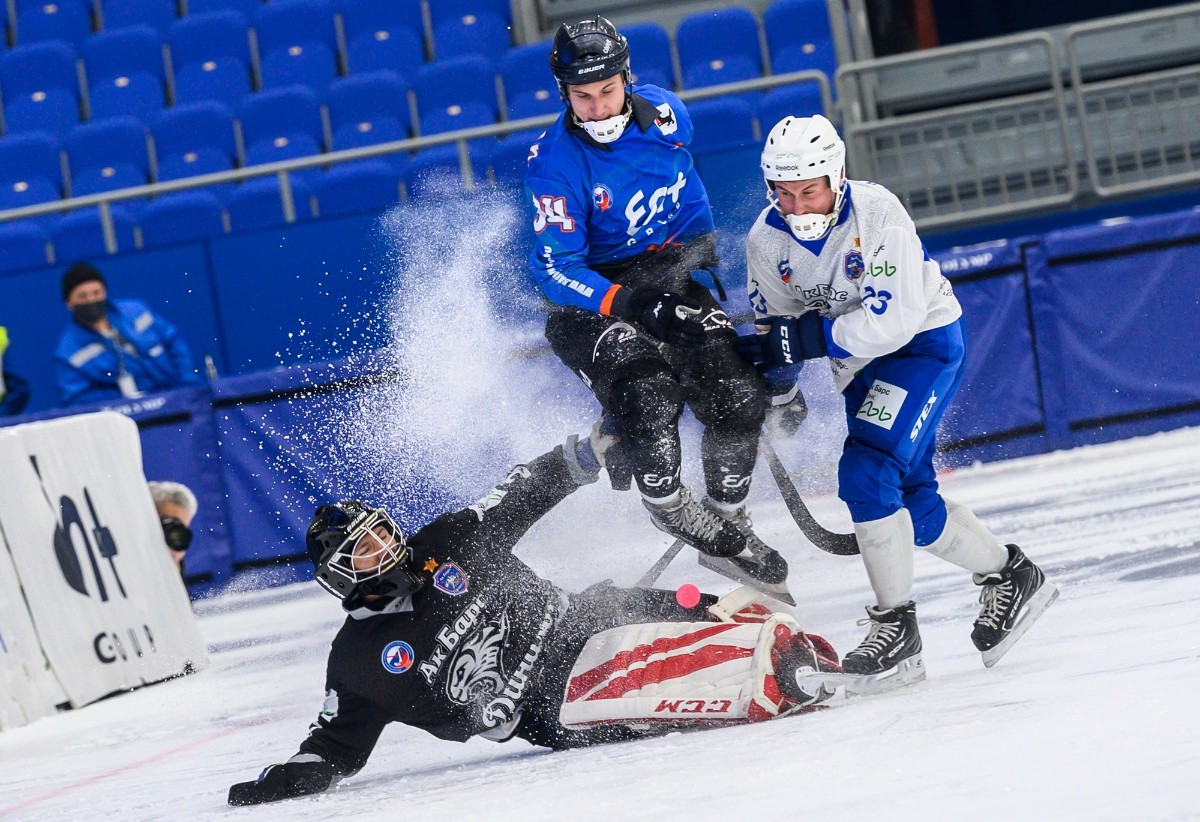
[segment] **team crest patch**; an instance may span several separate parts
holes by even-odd
[[[466,593],[469,585],[468,577],[459,566],[452,562],[447,562],[442,564],[434,574],[433,581],[435,588],[449,595],[456,596]]]
[[[785,283],[790,283],[793,274],[793,270],[790,266],[790,261],[785,259],[779,262],[778,269],[781,280]]]
[[[382,665],[390,674],[402,674],[412,667],[415,660],[415,654],[413,648],[406,642],[397,640],[387,644],[382,653],[381,658]]]
[[[845,256],[845,276],[852,281],[858,279],[863,273],[865,269],[864,261],[861,253],[858,249],[848,252]]]
[[[607,211],[612,205],[612,192],[605,184],[597,184],[593,190],[593,197],[596,208],[602,211]]]
[[[855,416],[860,419],[888,430],[892,429],[895,419],[899,414],[908,392],[902,388],[877,379],[873,383],[867,395]]]

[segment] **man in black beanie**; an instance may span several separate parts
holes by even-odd
[[[73,265],[64,273],[61,284],[63,299],[73,319],[65,327],[56,350],[57,382],[61,404],[67,406],[134,398],[150,393],[199,382],[189,348],[173,325],[152,312],[144,302],[137,300],[108,300],[105,278],[93,265],[81,262]]]

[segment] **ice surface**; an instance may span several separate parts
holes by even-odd
[[[780,721],[557,754],[521,743],[446,743],[409,728],[389,728],[366,769],[330,794],[251,809],[226,807],[227,787],[292,754],[321,703],[325,650],[341,619],[338,603],[311,583],[199,602],[195,609],[214,664],[199,674],[139,690],[0,734],[0,819],[248,819],[416,818],[512,820],[729,819],[1194,819],[1200,811],[1196,774],[1200,764],[1200,642],[1195,628],[1200,609],[1200,428],[1151,437],[961,470],[942,478],[945,493],[971,506],[1003,538],[1020,543],[1063,589],[1060,599],[997,667],[986,671],[968,639],[978,591],[964,573],[927,555],[918,555],[916,593],[929,679],[921,685]],[[668,542],[648,524],[635,499],[596,484],[578,492],[532,531],[517,552],[538,570],[572,588],[609,576],[628,584],[656,559]],[[856,622],[871,597],[859,560],[822,554],[802,541],[760,465],[752,498],[756,527],[790,562],[801,622],[845,651],[862,637]],[[700,569],[685,551],[661,579],[671,588],[690,581],[720,594],[732,584]],[[811,496],[814,513],[835,528],[849,525],[835,498]],[[779,446],[788,465],[806,464],[801,443]],[[825,468],[805,478],[810,487],[830,480]]]

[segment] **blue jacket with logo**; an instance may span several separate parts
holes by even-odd
[[[124,399],[117,381],[122,368],[133,378],[139,392],[149,393],[200,382],[188,346],[173,325],[152,312],[146,304],[138,300],[109,300],[108,320],[125,344],[119,346],[115,341],[72,320],[64,327],[55,354],[60,402],[65,406]]]
[[[535,240],[529,263],[536,281],[550,302],[605,313],[614,285],[594,267],[674,245],[681,245],[715,230],[708,196],[686,148],[693,136],[693,125],[680,99],[671,92],[651,85],[633,87],[631,121],[618,139],[605,145],[594,141],[565,111],[532,147],[525,180],[526,198],[533,205]]]

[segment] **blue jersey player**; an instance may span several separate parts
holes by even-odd
[[[676,95],[653,85],[632,85],[628,43],[608,20],[598,17],[559,27],[549,61],[566,108],[531,148],[525,195],[533,208],[534,245],[529,263],[550,307],[545,333],[556,355],[587,384],[622,434],[625,459],[656,527],[700,550],[702,564],[786,599],[786,562],[755,535],[745,509],[767,397],[760,375],[737,355],[735,331],[709,290],[692,279],[692,272],[716,266],[713,219],[707,195],[686,147],[692,136],[692,122]],[[699,500],[681,483],[678,421],[685,402],[705,428],[701,445],[706,494]]]

